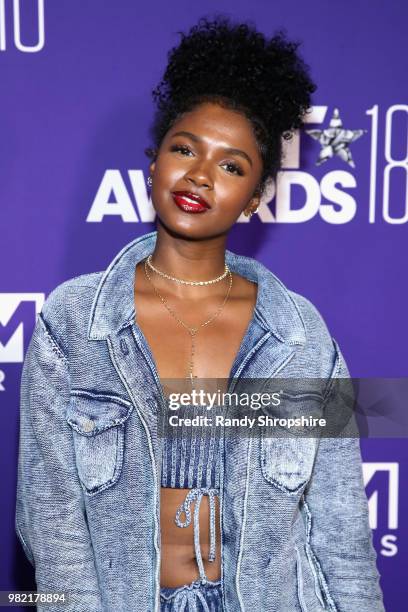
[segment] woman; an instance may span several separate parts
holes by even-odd
[[[226,251],[227,235],[239,216],[256,213],[268,181],[275,179],[281,160],[281,139],[300,126],[315,87],[296,48],[281,32],[270,40],[246,24],[235,25],[223,18],[199,21],[170,54],[164,78],[153,94],[158,107],[154,123],[149,183],[157,216],[157,230],[130,243],[118,254],[104,273],[87,274],[68,281],[53,290],[40,313],[24,364],[21,393],[21,428],[16,526],[23,547],[35,567],[38,591],[66,591],[68,603],[54,602],[52,609],[95,611],[210,610],[308,611],[329,610],[378,612],[383,610],[361,471],[358,438],[324,438],[320,440],[240,436],[194,435],[185,427],[182,435],[162,436],[159,425],[166,409],[163,381],[187,381],[193,390],[201,379],[270,380],[277,376],[323,380],[322,400],[335,388],[334,379],[349,376],[339,349],[312,303],[289,290],[259,262]],[[302,396],[302,409],[316,408],[316,393]]]

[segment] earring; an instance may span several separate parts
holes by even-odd
[[[150,174],[149,177],[147,179],[147,185],[150,187],[152,187],[152,177]]]

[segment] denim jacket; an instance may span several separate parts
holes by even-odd
[[[125,246],[105,271],[78,276],[61,284],[48,296],[38,317],[22,369],[16,531],[27,556],[34,566],[38,592],[67,592],[68,604],[39,605],[38,610],[98,612],[155,612],[159,611],[160,571],[160,461],[158,426],[159,378],[149,346],[135,321],[134,290],[134,265],[153,251],[157,232],[148,233]],[[368,516],[358,437],[322,438],[317,443],[288,438],[225,437],[225,468],[220,490],[221,564],[225,612],[282,612],[384,612],[384,608]],[[260,262],[226,251],[226,260],[231,270],[259,284],[254,316],[258,324],[244,338],[230,374],[233,378],[315,377],[331,383],[337,378],[349,376],[342,354],[317,310],[307,299],[291,291]],[[298,470],[289,468],[295,457]]]

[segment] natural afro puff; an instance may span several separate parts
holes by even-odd
[[[166,133],[180,116],[203,102],[212,101],[230,109],[242,112],[252,123],[263,161],[263,172],[259,187],[261,194],[269,177],[275,180],[282,161],[282,137],[287,140],[291,138],[294,129],[301,127],[304,115],[311,104],[311,94],[317,89],[309,75],[309,69],[297,52],[300,43],[287,40],[284,30],[278,30],[272,38],[268,38],[249,23],[232,24],[227,17],[218,16],[211,20],[203,18],[185,34],[180,31],[181,39],[180,44],[168,52],[168,63],[162,80],[152,93],[157,108],[151,131],[155,149],[147,149],[148,154],[154,157]]]

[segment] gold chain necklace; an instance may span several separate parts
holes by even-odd
[[[165,273],[157,269],[151,262],[152,254],[150,254],[147,259],[147,263],[151,269],[159,275],[169,280],[174,281],[180,284],[199,286],[208,285],[218,282],[224,279],[227,275],[229,271],[229,266],[225,263],[225,269],[223,274],[214,279],[206,281],[189,281],[181,279],[176,278]]]
[[[195,347],[195,337],[201,327],[204,327],[214,320],[221,312],[229,296],[232,285],[232,274],[228,268],[229,282],[229,286],[223,302],[214,315],[197,327],[189,327],[186,323],[182,321],[174,311],[168,304],[166,299],[161,295],[154,285],[148,272],[147,267],[147,259],[145,259],[144,266],[146,276],[153,288],[156,294],[169,312],[175,319],[180,324],[190,333],[191,339],[191,355],[188,374],[187,374],[186,378],[191,380],[192,389],[194,386],[194,378],[198,378],[193,375]]]

